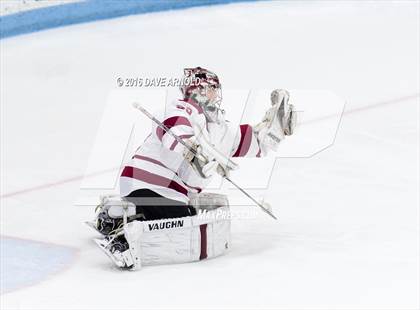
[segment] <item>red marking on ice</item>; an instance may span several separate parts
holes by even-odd
[[[14,191],[1,195],[0,198],[7,198],[13,196],[30,192],[49,188],[53,187],[72,182],[79,181],[86,177],[91,177],[104,174],[105,173],[113,171],[114,171],[121,168],[119,167],[117,168],[111,168],[99,171],[89,174],[84,175],[80,175],[48,183],[15,191]]]

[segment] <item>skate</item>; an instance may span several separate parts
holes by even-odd
[[[111,260],[117,267],[124,269],[130,269],[135,266],[131,254],[129,250],[129,245],[124,236],[125,235],[120,235],[110,239],[106,238],[102,239],[95,238],[94,241],[97,245]]]

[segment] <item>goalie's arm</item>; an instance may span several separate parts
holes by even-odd
[[[162,122],[168,130],[175,135],[184,140],[191,139],[194,135],[194,131],[191,124],[189,117],[186,115],[179,114],[168,117]],[[161,142],[164,147],[172,151],[180,153],[184,152],[185,147],[174,138],[173,135],[167,133],[167,131],[163,129],[158,126],[155,126],[155,131],[156,135]]]
[[[243,124],[239,126],[239,131],[235,139],[234,145],[232,151],[232,157],[259,157],[263,154],[259,143],[257,134],[252,126],[247,124]]]
[[[254,126],[246,125],[241,125],[240,128],[239,142],[236,140],[236,148],[233,153],[232,157],[257,157],[264,156],[270,151],[277,151],[278,145],[285,137],[293,134],[297,119],[296,111],[294,109],[293,105],[289,104],[289,93],[285,90],[278,89],[271,92],[271,101],[272,105],[270,109],[268,109],[262,121],[258,124]]]

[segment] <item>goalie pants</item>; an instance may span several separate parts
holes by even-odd
[[[179,201],[169,199],[160,195],[153,191],[149,189],[139,189],[132,192],[124,198],[136,205],[136,214],[143,214],[146,221],[172,218],[177,218],[196,215],[196,212],[194,208],[183,203]]]

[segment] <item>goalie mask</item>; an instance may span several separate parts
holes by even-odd
[[[192,99],[200,105],[206,117],[209,122],[215,122],[218,120],[219,112],[224,113],[220,108],[222,98],[221,91],[221,86],[218,78],[216,74],[206,69],[199,67],[194,68],[184,68],[184,81],[186,81],[185,85],[182,85],[180,89],[185,99]]]

